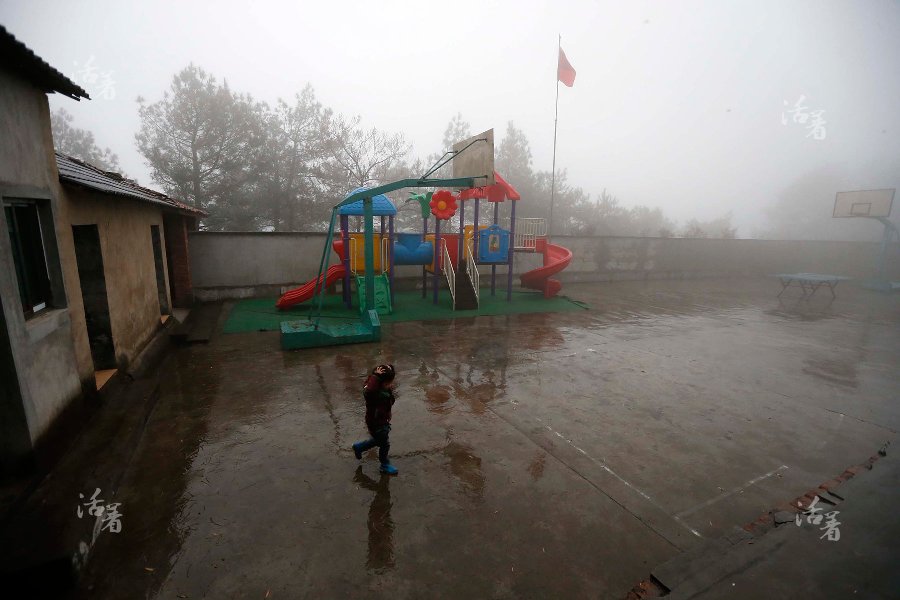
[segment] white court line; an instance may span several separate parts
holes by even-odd
[[[603,462],[587,454],[584,450],[577,446],[569,439],[545,424],[546,429],[565,441],[573,448],[599,466],[605,471],[611,475],[659,509],[667,513],[665,509],[656,502],[647,494],[619,475]],[[685,523],[677,515],[672,517],[677,522],[696,536],[702,538],[703,536],[696,530]],[[534,418],[543,424],[543,422],[539,417]]]
[[[790,468],[785,465],[781,466],[769,472],[752,479],[737,487],[729,491],[723,493],[694,507],[676,514],[675,517],[677,519],[685,517],[696,512],[732,495],[743,492],[747,488],[759,482],[772,476],[781,471]]]

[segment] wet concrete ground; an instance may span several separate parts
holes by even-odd
[[[816,516],[801,516],[799,526],[794,519],[756,540],[755,545],[746,544],[727,553],[722,563],[700,574],[703,581],[686,583],[671,594],[671,600],[685,599],[702,600],[811,597],[816,598],[836,598],[895,599],[900,589],[900,571],[897,567],[900,544],[900,520],[896,516],[896,503],[887,499],[895,498],[900,485],[900,461],[895,451],[878,460],[870,470],[837,488],[848,499],[832,507],[823,503],[822,516],[834,511],[837,533],[830,538],[814,523]]]
[[[387,325],[381,343],[281,353],[276,333],[216,335],[210,344],[177,349],[163,366],[161,395],[119,494],[123,532],[100,537],[82,582],[82,598],[498,597],[621,597],[661,562],[748,521],[870,457],[900,429],[900,298],[839,286],[837,300],[818,295],[808,302],[777,295],[777,281],[739,280],[566,285],[565,293],[593,306],[582,313],[487,317]],[[348,446],[365,435],[361,391],[364,375],[379,362],[392,362],[398,369],[398,395],[391,439],[398,477],[379,476],[374,451],[358,464]]]

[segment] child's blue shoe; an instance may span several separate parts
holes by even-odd
[[[380,467],[380,472],[390,475],[398,475],[398,469],[389,463],[383,463]]]
[[[361,460],[362,458],[362,452],[360,448],[361,444],[362,445],[361,441],[356,443],[352,444],[352,449],[357,460]]]

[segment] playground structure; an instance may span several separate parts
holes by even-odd
[[[876,278],[864,283],[865,287],[881,291],[895,291],[900,289],[900,282],[891,282],[888,277],[888,254],[890,250],[890,245],[895,236],[900,240],[900,232],[897,228],[889,219],[896,189],[881,189],[841,192],[836,193],[833,215],[834,218],[871,218],[880,222],[884,227],[881,245],[876,265]]]
[[[497,265],[507,265],[507,301],[512,301],[512,279],[516,252],[542,253],[543,265],[520,276],[523,287],[539,290],[549,299],[560,291],[561,283],[552,277],[570,264],[572,252],[548,241],[544,219],[515,219],[515,209],[521,195],[493,169],[493,131],[489,130],[457,144],[422,177],[397,181],[371,189],[357,188],[334,208],[318,275],[309,282],[284,294],[275,304],[283,309],[318,297],[318,313],[303,320],[282,322],[282,346],[286,349],[371,341],[381,338],[379,315],[390,314],[393,309],[395,265],[422,265],[422,298],[428,298],[428,279],[431,274],[432,304],[439,304],[442,278],[446,279],[453,310],[478,309],[480,290],[479,266],[491,266],[490,294],[496,295]],[[397,207],[383,194],[407,187],[457,188],[461,191],[456,195],[446,189],[422,194],[412,194],[408,200],[420,204],[423,222],[422,232],[394,232],[394,223]],[[351,279],[355,279],[361,322],[354,324],[322,322],[321,309],[325,288],[342,280],[342,300],[347,308],[352,308]],[[468,150],[467,161],[454,161],[454,178],[430,179],[430,174]],[[480,203],[483,199],[493,204],[493,223],[479,224]],[[510,200],[509,230],[500,227],[500,203]],[[442,224],[457,214],[459,210],[459,232],[442,231]],[[349,219],[353,216],[362,217],[364,232],[349,232]],[[475,204],[472,225],[466,225],[466,202]],[[328,267],[329,251],[334,249],[341,263]],[[334,240],[336,220],[339,216],[340,239]],[[380,231],[376,235],[374,219],[380,217]],[[428,230],[431,216],[434,220],[433,233]]]
[[[444,190],[445,210],[436,212],[431,205],[441,201],[441,192],[412,195],[409,200],[419,202],[422,208],[423,232],[394,232],[394,218],[398,210],[386,195],[373,196],[373,216],[381,219],[380,231],[373,240],[373,267],[375,271],[375,307],[379,314],[390,314],[394,295],[395,265],[422,265],[422,298],[428,295],[428,274],[432,275],[433,303],[438,304],[441,275],[447,280],[453,308],[460,310],[477,308],[480,288],[479,266],[491,266],[490,293],[496,295],[497,265],[507,265],[507,301],[512,300],[512,277],[516,252],[542,253],[544,266],[520,275],[523,287],[540,290],[549,298],[561,291],[561,282],[551,278],[571,262],[571,251],[547,242],[544,219],[515,219],[515,204],[520,198],[519,193],[498,174],[494,173],[496,183],[492,186],[464,189],[455,197]],[[341,263],[328,268],[325,278],[325,288],[341,279],[343,301],[348,308],[352,307],[351,279],[355,279],[358,291],[363,290],[365,262],[364,234],[349,232],[349,217],[364,215],[363,201],[358,201],[339,208],[341,239],[333,241],[332,246]],[[320,277],[282,295],[275,306],[285,308],[311,299],[321,285]],[[485,199],[493,204],[493,222],[489,225],[479,224],[480,202]],[[499,224],[500,203],[511,200],[510,230],[504,229]],[[459,233],[441,232],[441,223],[459,213]],[[467,201],[474,204],[474,219],[470,226],[465,219]],[[429,218],[434,217],[434,232],[429,232]],[[350,195],[367,192],[366,188],[357,188]]]

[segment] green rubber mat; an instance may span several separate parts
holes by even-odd
[[[382,323],[423,320],[448,319],[477,316],[580,311],[587,309],[587,305],[563,296],[547,299],[539,292],[513,291],[512,300],[507,303],[505,293],[498,290],[498,296],[491,297],[488,289],[481,289],[480,306],[478,310],[454,311],[450,305],[449,291],[442,290],[438,305],[433,305],[431,295],[426,299],[421,298],[421,291],[398,292],[395,296],[392,313],[380,317]],[[224,326],[223,333],[236,333],[258,331],[279,331],[281,322],[306,318],[313,312],[312,300],[283,311],[274,307],[276,298],[242,299],[235,304]],[[322,316],[334,319],[346,319],[348,323],[358,322],[360,318],[355,301],[353,309],[349,310],[342,303],[340,294],[326,296],[323,303]]]

